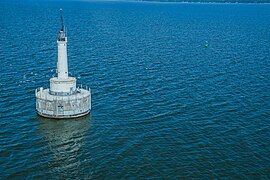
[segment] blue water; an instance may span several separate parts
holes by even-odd
[[[0,171],[0,178],[55,178],[59,179],[74,178],[112,179],[128,178],[270,178],[270,26],[270,5],[242,4],[207,4],[96,2],[8,1],[0,1]],[[49,87],[49,78],[55,74],[57,53],[56,44],[57,31],[60,29],[59,8],[63,8],[65,21],[68,31],[68,51],[70,72],[77,77],[78,83],[90,86],[92,90],[92,111],[90,115],[79,119],[57,121],[38,117],[35,111],[35,98],[34,94],[36,87]]]

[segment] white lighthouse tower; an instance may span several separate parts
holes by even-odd
[[[76,87],[76,77],[69,77],[68,72],[67,47],[67,37],[66,37],[64,25],[62,13],[61,14],[61,28],[58,34],[57,42],[58,48],[57,74],[57,77],[50,78],[50,88],[46,89],[40,88],[36,89],[36,109],[38,114],[45,117],[56,118],[70,118],[79,117],[85,115],[89,113],[91,109],[91,92],[89,87],[83,86]]]

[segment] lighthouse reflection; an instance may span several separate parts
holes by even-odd
[[[85,137],[90,126],[91,119],[90,115],[74,119],[60,120],[51,119],[39,117],[38,116],[39,124],[38,130],[43,134],[44,140],[48,143],[48,147],[52,154],[51,159],[49,163],[51,173],[61,175],[63,178],[72,176],[70,177],[81,175],[80,168],[82,165],[81,161],[83,153],[85,150]]]

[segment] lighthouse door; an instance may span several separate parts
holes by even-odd
[[[62,101],[58,101],[58,106],[57,107],[58,111],[58,115],[64,115],[64,109],[63,102]]]

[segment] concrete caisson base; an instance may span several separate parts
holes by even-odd
[[[59,119],[63,119],[76,118],[88,115],[90,113],[90,109],[89,111],[78,114],[70,115],[58,115],[56,116],[52,115],[44,114],[38,111],[37,110],[37,114],[41,116],[46,118]]]
[[[59,119],[72,118],[80,117],[86,115],[90,112],[91,108],[91,94],[90,89],[77,88],[76,92],[74,94],[70,95],[55,95],[51,94],[49,89],[45,89],[45,90],[42,89],[36,90],[36,108],[37,112],[40,116]]]

